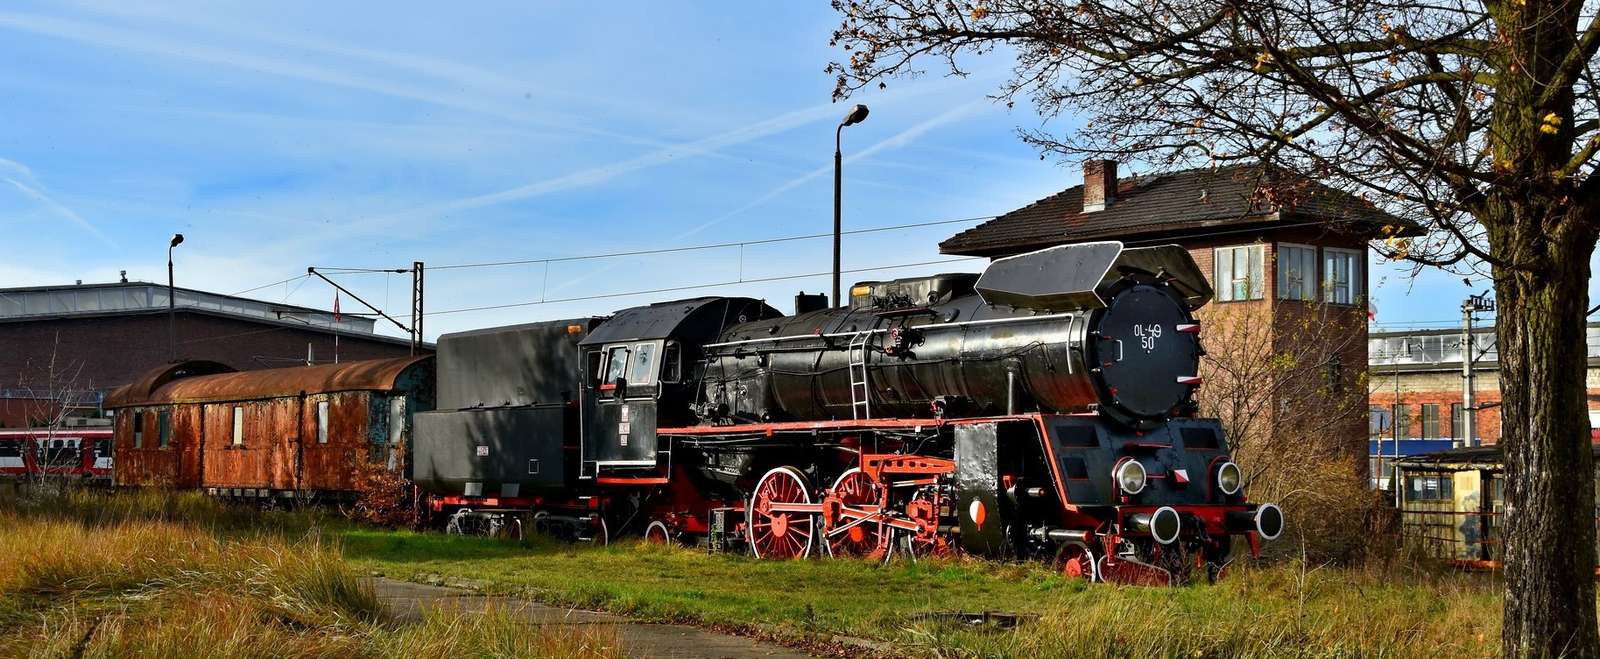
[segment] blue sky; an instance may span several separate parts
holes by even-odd
[[[166,238],[175,231],[188,236],[177,255],[179,284],[228,294],[299,276],[308,265],[383,268],[535,259],[824,233],[831,227],[831,130],[847,107],[830,103],[828,35],[838,22],[826,2],[796,3],[214,3],[20,2],[0,11],[0,206],[0,286],[115,280],[120,269],[134,279],[163,281]],[[984,98],[1005,77],[1006,59],[978,60],[971,78],[922,77],[851,99],[872,106],[870,119],[846,130],[846,229],[994,215],[1081,181],[1078,167],[1043,159],[1015,138],[1015,128],[1041,125],[1029,107],[1009,110]],[[427,334],[516,322],[592,314],[702,291],[434,314],[455,309],[827,271],[830,241],[810,241],[545,265],[429,270]],[[1464,284],[1440,272],[1414,281],[1377,266],[1370,277],[1382,323],[1454,322]],[[846,269],[941,260],[936,243],[969,223],[848,237],[844,255]],[[340,280],[393,312],[406,313],[409,278],[355,273]],[[827,276],[704,290],[762,297],[786,311],[796,290],[826,291]],[[298,280],[249,292],[254,298],[326,307],[333,293],[323,282]],[[847,281],[979,268],[975,261],[845,275]],[[1049,126],[1071,131],[1069,117]]]

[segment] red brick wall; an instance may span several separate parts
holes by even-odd
[[[1401,431],[1401,438],[1422,438],[1422,404],[1438,404],[1440,412],[1440,437],[1456,437],[1456,431],[1451,413],[1451,405],[1463,402],[1460,388],[1453,390],[1423,391],[1401,391],[1400,402],[1408,409],[1408,426]],[[1501,414],[1498,405],[1500,397],[1499,391],[1480,389],[1474,393],[1474,402],[1476,406],[1496,405],[1487,409],[1480,409],[1474,417],[1475,423],[1474,435],[1481,439],[1483,444],[1497,444],[1500,437]],[[1370,406],[1391,410],[1395,400],[1394,391],[1383,391],[1385,378],[1376,375],[1373,382],[1374,391],[1369,396]],[[1600,390],[1592,389],[1588,391],[1591,399],[1600,395]],[[1386,438],[1391,437],[1390,431],[1386,430],[1381,435]]]
[[[56,378],[58,383],[70,378],[76,390],[108,390],[127,383],[152,368],[169,362],[166,314],[142,314],[16,322],[0,325],[0,389],[29,385],[37,389],[46,386],[48,364],[54,352],[57,373],[76,374]],[[333,336],[327,333],[182,311],[176,315],[177,358],[214,360],[241,370],[303,365],[309,341],[319,362],[333,359]],[[409,352],[407,345],[346,336],[339,339],[341,361],[406,356]]]

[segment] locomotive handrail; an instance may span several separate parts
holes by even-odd
[[[852,337],[864,332],[874,334],[888,332],[888,327],[852,332],[841,332],[770,337],[704,344],[703,348],[714,348],[757,343],[773,343],[826,338],[839,338]],[[931,326],[941,328],[1038,321],[1075,317],[1081,315],[1080,311],[1042,315],[1019,317],[986,319],[944,323],[936,323]]]

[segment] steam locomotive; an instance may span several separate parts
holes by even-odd
[[[952,274],[856,284],[847,305],[784,315],[758,299],[709,296],[624,309],[609,317],[588,317],[447,334],[438,340],[436,409],[413,414],[410,473],[431,514],[455,531],[533,530],[600,542],[632,532],[660,542],[691,542],[766,558],[920,556],[958,550],[983,556],[1054,560],[1069,574],[1121,582],[1168,583],[1226,567],[1237,536],[1254,551],[1280,534],[1286,522],[1277,505],[1248,502],[1218,421],[1198,418],[1193,397],[1202,350],[1194,314],[1213,292],[1189,254],[1178,246],[1127,248],[1115,241],[1056,247],[994,261],[981,275]]]

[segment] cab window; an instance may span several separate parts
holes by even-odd
[[[664,348],[661,373],[661,382],[676,383],[681,379],[681,348],[677,342],[668,342]]]
[[[616,380],[625,376],[628,356],[628,349],[624,346],[619,346],[608,349],[606,374],[602,381],[602,385],[614,384]]]
[[[656,359],[656,345],[652,343],[635,344],[635,350],[633,356],[633,365],[627,380],[630,385],[638,384],[643,385],[652,383],[655,379]]]

